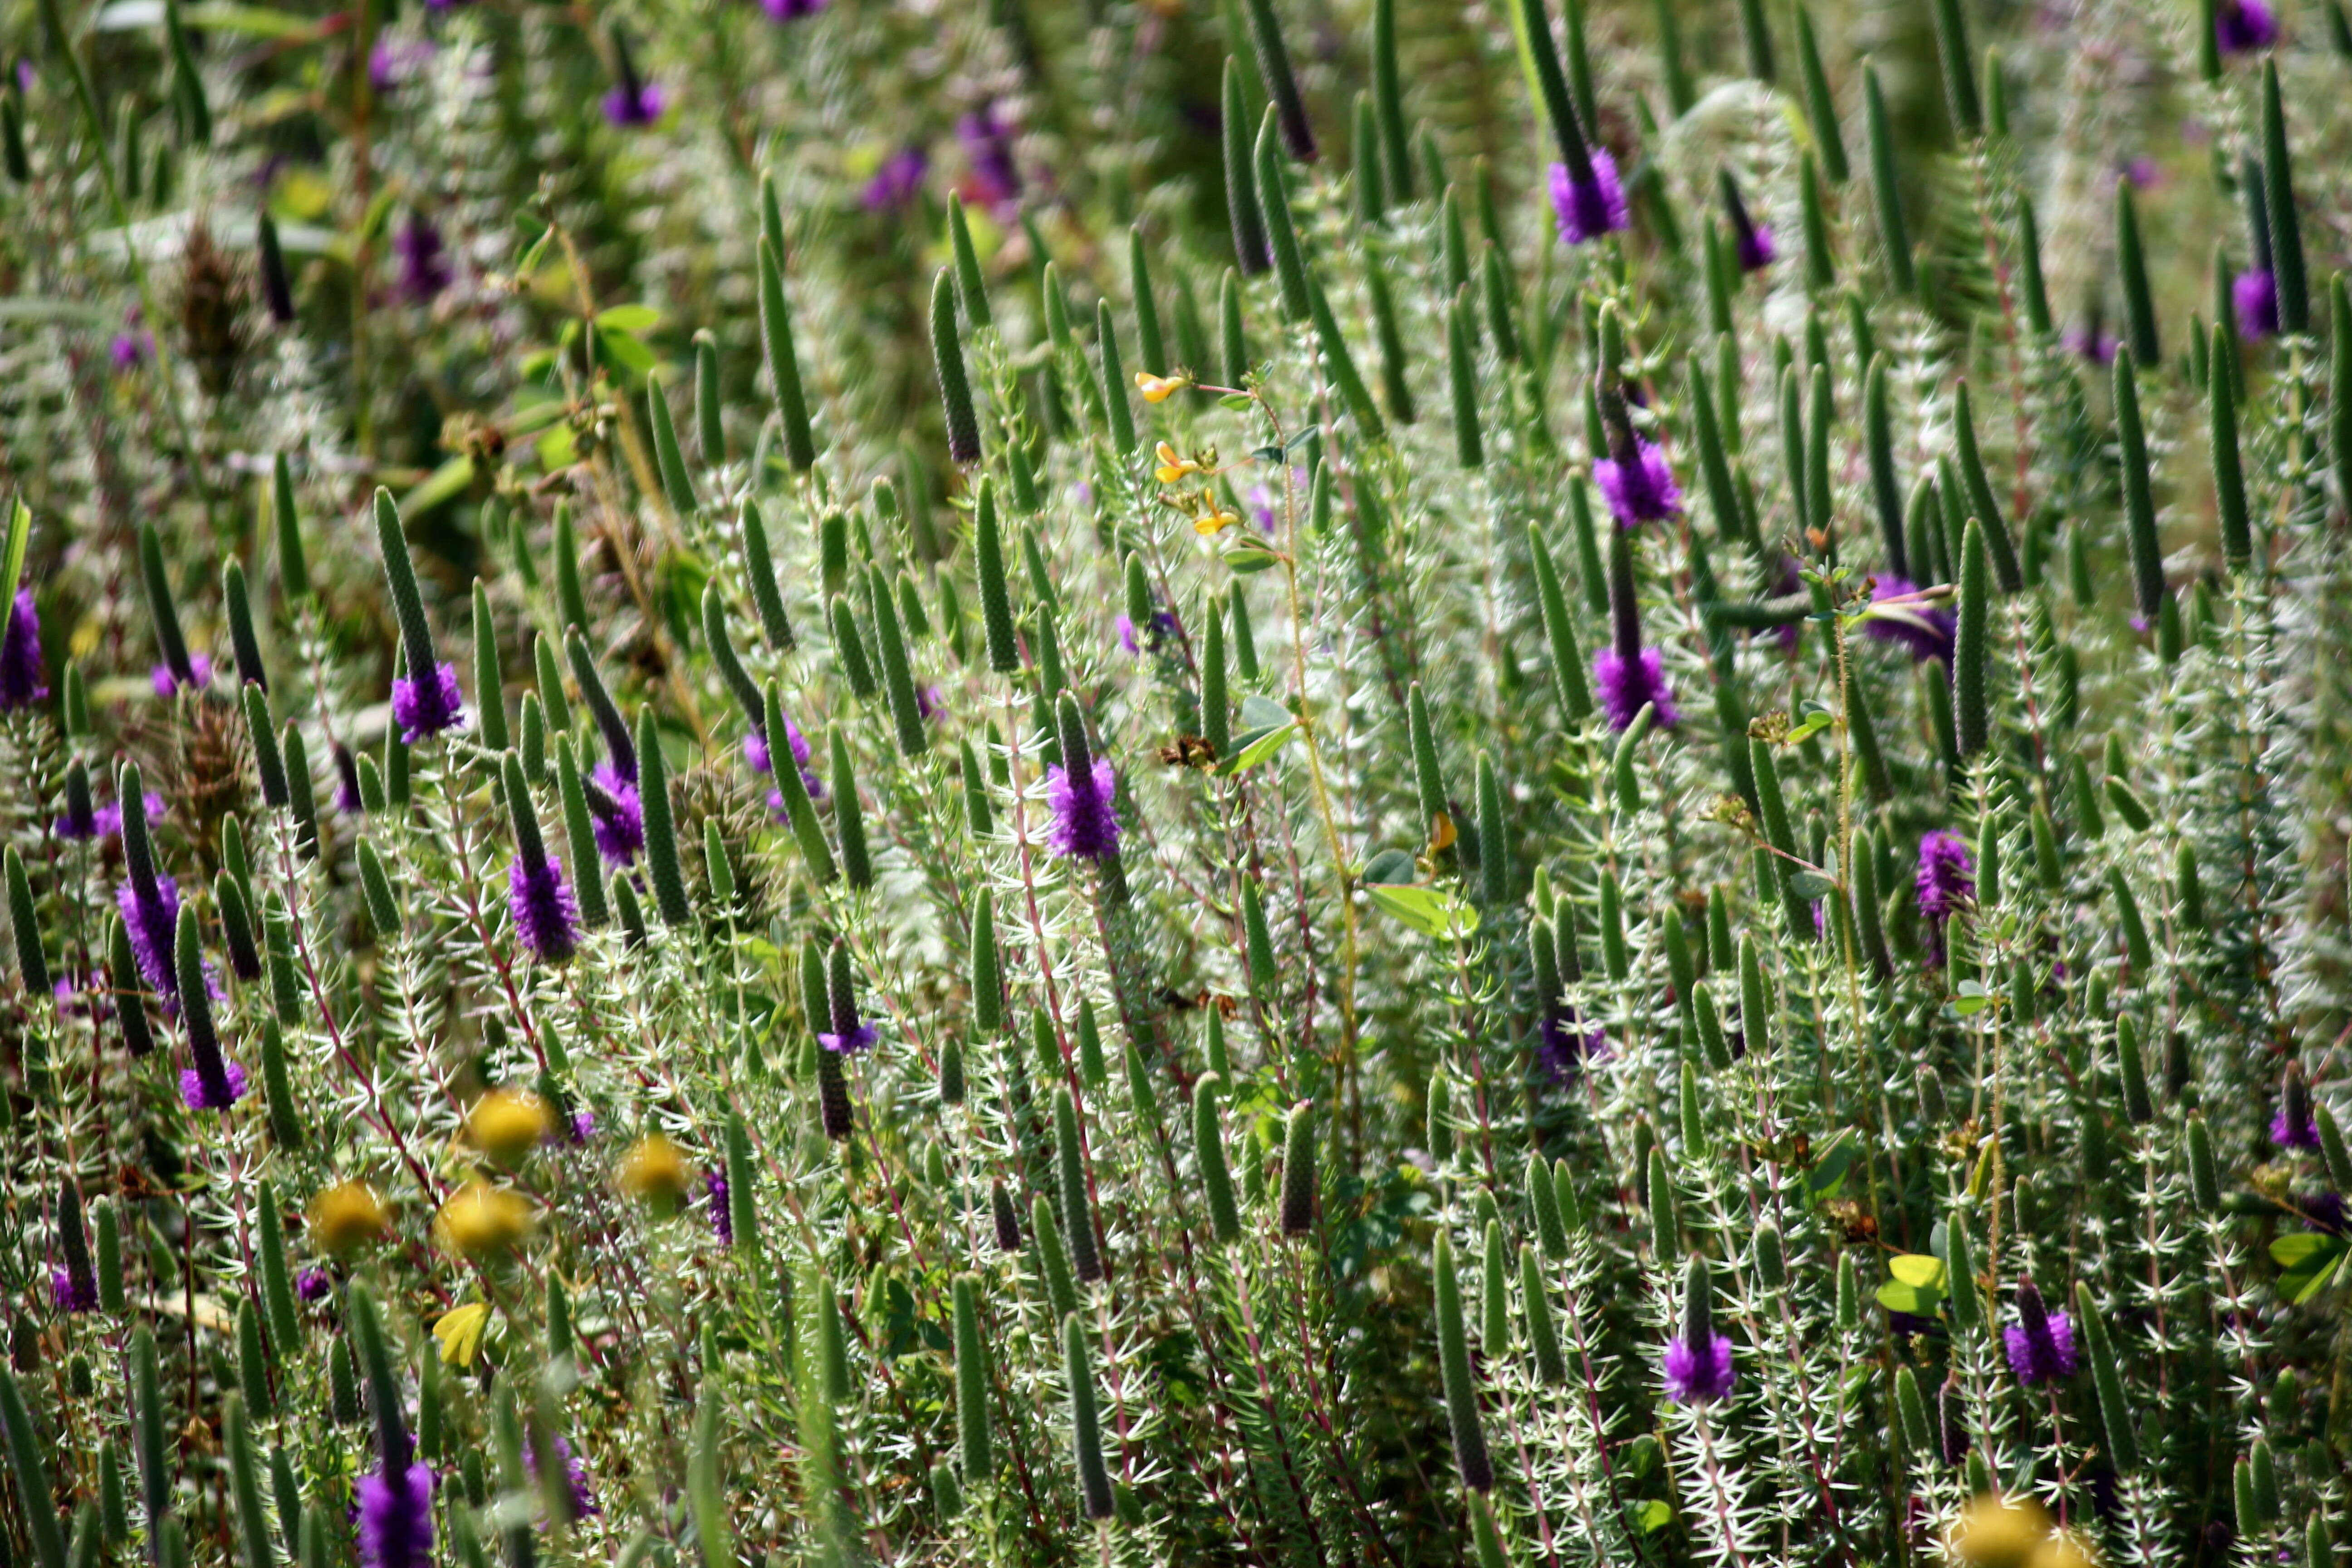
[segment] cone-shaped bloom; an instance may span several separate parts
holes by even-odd
[[[2218,44],[2224,53],[2246,53],[2269,48],[2276,43],[2281,33],[2277,17],[2268,0],[2218,0],[2214,12],[2214,24]]]
[[[193,1066],[179,1075],[184,1102],[192,1110],[226,1110],[246,1094],[247,1080],[243,1068],[223,1057],[212,1013],[212,1003],[203,968],[195,910],[189,907],[179,911],[173,952],[181,1016]]]
[[[1755,222],[1727,169],[1719,175],[1720,190],[1738,265],[1744,274],[1762,269],[1777,258],[1777,250],[1770,226]]]
[[[8,612],[5,636],[0,636],[0,711],[27,707],[47,698],[48,691],[44,678],[38,620],[32,591],[28,586],[16,592]]]
[[[542,962],[557,963],[569,958],[576,951],[580,916],[575,894],[565,879],[562,864],[552,854],[543,853],[534,863],[519,855],[511,867],[509,878],[509,910],[525,942]]]
[[[734,1240],[731,1212],[730,1205],[730,1190],[727,1178],[722,1172],[714,1169],[705,1173],[703,1177],[709,1221],[715,1236],[721,1245],[731,1246]]]
[[[2017,1321],[2003,1327],[2004,1346],[2011,1370],[2023,1386],[2031,1387],[2073,1375],[2079,1364],[2071,1315],[2063,1309],[2048,1309],[2031,1279],[2021,1279],[2016,1286]]]
[[[816,15],[825,8],[827,0],[761,0],[762,7],[772,19],[780,23]]]
[[[1731,1341],[1713,1330],[1711,1278],[1706,1258],[1693,1258],[1686,1276],[1683,1323],[1664,1350],[1664,1371],[1667,1394],[1674,1403],[1689,1405],[1703,1405],[1728,1398],[1736,1381]]]
[[[1053,818],[1046,829],[1047,846],[1054,855],[1066,858],[1106,859],[1117,854],[1120,827],[1115,808],[1116,773],[1108,759],[1090,756],[1082,721],[1070,699],[1065,694],[1060,729],[1064,763],[1048,769],[1046,795]]]
[[[827,1050],[839,1054],[860,1053],[873,1048],[879,1038],[874,1027],[862,1020],[857,1010],[849,954],[845,943],[836,938],[829,956],[827,988],[828,1029],[819,1032],[816,1037]]]
[[[1939,925],[1949,919],[1974,892],[1972,856],[1959,835],[1938,828],[1923,836],[1915,879],[1919,913]]]
[[[1585,165],[1580,172],[1562,163],[1550,165],[1550,190],[1561,242],[1573,247],[1629,227],[1631,212],[1613,157],[1606,150],[1588,149]]]
[[[2251,341],[2276,334],[2280,324],[2278,297],[2274,273],[2265,266],[2239,272],[2232,280],[2231,294],[2240,338]]]
[[[124,840],[126,878],[116,897],[139,971],[151,987],[168,999],[177,992],[173,952],[180,904],[175,880],[156,871],[148,827],[145,793],[139,786],[140,775],[135,768],[126,768],[122,776],[137,806],[118,807]]]
[[[626,40],[615,33],[613,39],[616,83],[605,95],[602,105],[608,122],[618,128],[647,127],[658,121],[667,108],[666,91],[657,84],[646,81],[638,74]]]
[[[1609,593],[1612,622],[1612,642],[1597,652],[1594,660],[1595,683],[1604,713],[1613,730],[1621,731],[1632,724],[1644,706],[1654,706],[1654,722],[1660,728],[1675,728],[1679,717],[1657,648],[1643,647],[1629,540],[1622,530],[1612,535]]]
[[[574,1520],[601,1515],[583,1462],[566,1438],[561,1433],[550,1433],[551,1448],[563,1469],[570,1496],[570,1515]],[[535,1447],[527,1434],[523,1455],[528,1471],[535,1484],[541,1478],[540,1459]]]
[[[357,1484],[357,1517],[360,1554],[365,1568],[430,1568],[434,1533],[431,1510],[434,1479],[432,1469],[420,1460],[399,1467],[388,1467],[381,1473],[361,1477]]]
[[[641,799],[636,783],[622,778],[611,762],[598,763],[583,783],[583,795],[591,815],[593,835],[601,856],[615,867],[627,865],[643,847],[645,838]]]
[[[1609,454],[1593,461],[1593,475],[1621,530],[1675,516],[1681,510],[1681,491],[1658,445],[1638,436],[1633,427],[1622,395],[1613,387],[1603,387],[1597,397]]]
[[[189,669],[184,675],[175,672],[168,664],[159,663],[151,668],[151,685],[158,698],[168,700],[184,689],[198,691],[209,684],[212,672],[212,662],[207,655],[198,652],[189,654]]]
[[[2269,1129],[2273,1144],[2284,1148],[2317,1149],[2322,1145],[2313,1110],[2308,1082],[2299,1063],[2290,1062],[2282,1080],[2280,1104]]]
[[[462,698],[453,665],[445,661],[436,665],[430,677],[403,676],[394,679],[392,703],[394,720],[401,726],[403,742],[413,746],[463,722]]]

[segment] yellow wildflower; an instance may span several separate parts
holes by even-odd
[[[311,1233],[320,1247],[331,1255],[344,1256],[383,1237],[389,1224],[389,1212],[378,1195],[364,1183],[351,1180],[323,1190],[312,1199],[309,1213]]]
[[[1990,1492],[1971,1501],[1951,1531],[1948,1544],[1951,1555],[1969,1568],[2021,1568],[2048,1561],[2051,1568],[2056,1568],[2060,1560],[2052,1553],[2060,1538],[2053,1538],[2051,1519],[2032,1499],[2013,1500]]]
[[[623,1191],[664,1209],[673,1207],[685,1197],[691,1175],[683,1153],[674,1142],[657,1132],[640,1139],[623,1158],[616,1179]]]
[[[473,1143],[496,1164],[509,1168],[520,1163],[551,1130],[551,1119],[545,1103],[534,1094],[506,1089],[494,1089],[478,1100],[467,1117],[467,1131]]]
[[[529,1203],[515,1193],[476,1179],[467,1183],[444,1203],[436,1226],[444,1244],[468,1259],[495,1256],[510,1249],[530,1234],[535,1222]]]
[[[1161,484],[1174,484],[1188,475],[1199,471],[1199,465],[1188,459],[1181,458],[1170,443],[1163,441],[1157,444],[1156,454],[1159,465],[1155,470],[1155,477]]]
[[[1160,375],[1139,371],[1134,376],[1135,383],[1148,404],[1157,405],[1162,402],[1172,394],[1192,384],[1190,378],[1182,375]]]
[[[1233,512],[1213,506],[1193,521],[1196,531],[1204,536],[1213,536],[1239,522],[1239,517]]]

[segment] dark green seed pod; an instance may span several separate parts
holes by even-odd
[[[2138,612],[2150,622],[2156,621],[2168,593],[2151,486],[2151,467],[2139,410],[2133,352],[2118,352],[2114,363],[2113,384],[2129,549]]]
[[[1202,1076],[1193,1086],[1192,1112],[1195,1150],[1214,1243],[1224,1246],[1239,1238],[1241,1232],[1238,1207],[1226,1155],[1223,1131],[1216,1097],[1223,1080],[1213,1072]]]
[[[1213,756],[1222,761],[1231,754],[1231,705],[1228,694],[1225,647],[1225,618],[1217,596],[1212,596],[1202,627],[1203,635],[1199,664],[1201,724],[1202,735]]]
[[[835,832],[838,839],[840,866],[851,887],[861,889],[872,887],[873,874],[854,765],[845,735],[838,726],[830,734]]]
[[[2209,1216],[2219,1217],[2223,1210],[2219,1169],[2209,1128],[2201,1116],[2192,1115],[2187,1119],[2187,1141],[2192,1195],[2199,1210]]]
[[[2002,593],[2016,593],[2023,587],[2024,576],[1977,443],[1969,390],[1965,380],[1957,388],[1954,416],[1954,432],[1958,472],[1965,487],[1968,510],[1982,526],[1995,574]]]
[[[249,1294],[239,1298],[236,1319],[238,1383],[245,1403],[266,1417],[272,1413],[268,1358],[258,1310]]]
[[[2133,181],[2122,180],[2116,183],[2116,237],[2117,271],[2124,299],[2126,332],[2124,346],[2129,358],[2154,365],[2161,359],[2160,341],[2143,247]],[[2125,363],[2125,355],[2117,356],[2118,368]]]
[[[986,839],[993,834],[993,816],[988,795],[988,780],[970,739],[966,737],[960,741],[960,761],[968,829],[975,841]]]
[[[1653,1255],[1661,1266],[1671,1265],[1682,1252],[1677,1203],[1664,1148],[1653,1146],[1648,1156],[1648,1203],[1651,1217],[1651,1238]]]
[[[1237,265],[1243,276],[1255,276],[1273,265],[1255,185],[1255,167],[1238,63],[1228,56],[1224,66],[1222,85],[1223,148],[1226,192],[1233,241]]]
[[[950,193],[948,205],[948,229],[957,298],[963,318],[976,330],[992,326],[992,318],[985,289],[983,277],[960,196]]]
[[[544,634],[534,634],[533,655],[535,690],[546,711],[549,729],[557,733],[568,733],[572,727],[571,709],[562,686],[562,673],[553,641]]]
[[[268,697],[260,685],[247,686],[240,694],[264,804],[280,809],[292,804],[289,783],[276,735],[276,729]]]
[[[880,692],[880,687],[866,655],[847,595],[835,593],[829,605],[829,621],[836,663],[854,695],[861,701],[871,702]]]
[[[610,920],[604,886],[597,874],[599,856],[581,772],[572,746],[565,744],[557,746],[557,773],[571,865],[574,868],[573,889],[584,923],[593,929],[604,926]],[[789,796],[790,785],[780,781]]]
[[[1707,982],[1702,981],[1694,987],[1692,999],[1695,1026],[1701,1049],[1710,1067],[1724,1071],[1731,1066],[1733,1058]]]
[[[1293,321],[1306,320],[1309,308],[1305,264],[1289,203],[1280,153],[1276,149],[1276,113],[1270,106],[1259,127],[1254,148],[1254,174],[1264,228],[1280,291],[1284,319]],[[1249,0],[1253,4],[1263,4],[1265,0]]]
[[[1991,584],[1983,529],[1972,517],[1964,534],[1952,679],[1952,700],[1956,740],[1961,758],[1972,758],[1984,750],[1991,733],[1989,698],[1991,629],[1990,621]]]
[[[796,646],[796,638],[779,592],[763,518],[756,504],[746,497],[740,514],[746,575],[761,627],[771,646],[779,652],[791,652]],[[548,685],[542,674],[542,694]],[[568,728],[568,724],[559,723],[557,729]]]
[[[1895,1384],[1897,1408],[1906,1442],[1909,1447],[1930,1464],[1938,1454],[1935,1436],[1914,1370],[1910,1365],[1899,1365],[1896,1370]]]
[[[1794,8],[1801,77],[1807,115],[1821,165],[1832,185],[1843,185],[1849,177],[1850,168],[1842,139],[1837,112],[1808,9],[1801,5]],[[1671,8],[1661,5],[1660,15]]]
[[[269,1336],[282,1356],[295,1353],[301,1342],[301,1326],[286,1252],[284,1222],[274,1183],[262,1183],[256,1226],[260,1267],[261,1296],[268,1310]]]
[[[1948,1298],[1954,1329],[1972,1332],[1981,1326],[1982,1315],[1965,1217],[1956,1211],[1948,1217],[1945,1227]]]
[[[1985,132],[1985,118],[1974,73],[1975,67],[1958,0],[1933,0],[1930,8],[1946,100],[1956,133],[1962,142],[1981,137]]]
[[[979,1302],[980,1280],[975,1275],[960,1275],[953,1283],[954,1345],[960,1454],[965,1483],[973,1485],[994,1475],[994,1455],[988,1402],[988,1368],[985,1347],[980,1332]]]
[[[1865,118],[1876,215],[1890,287],[1899,295],[1915,294],[1916,285],[1907,231],[1902,213],[1900,183],[1895,163],[1894,140],[1881,87],[1874,68],[1864,68]]]
[[[1067,1384],[1074,1462],[1078,1476],[1084,1518],[1094,1521],[1108,1519],[1114,1512],[1114,1494],[1103,1451],[1097,1389],[1083,1324],[1074,1313],[1065,1317],[1062,1331],[1066,1380]]]
[[[929,749],[929,737],[915,683],[905,636],[891,593],[879,567],[869,567],[869,588],[885,690],[892,718],[896,742],[902,756],[918,757]],[[836,598],[836,621],[841,618],[843,601]]]
[[[761,334],[790,467],[804,473],[814,464],[815,447],[795,350],[790,308],[784,289],[781,237],[762,236],[758,254],[758,295]]]
[[[2135,1124],[2145,1124],[2153,1119],[2154,1110],[2137,1026],[2128,1013],[2116,1018],[2116,1046],[2126,1115]]]
[[[992,479],[982,479],[976,507],[973,542],[974,558],[992,670],[1009,675],[1021,669],[1021,659],[1005,571],[1002,539]]]
[[[2120,1475],[2130,1475],[2140,1468],[2140,1455],[2137,1433],[2115,1349],[2097,1302],[2087,1281],[2077,1280],[2075,1289],[2076,1323],[2093,1375],[2109,1459]]]
[[[1497,908],[1510,901],[1511,871],[1508,826],[1502,791],[1490,755],[1482,750],[1476,760],[1477,834],[1480,860],[1481,890],[1484,901]]]
[[[2224,555],[2233,571],[2242,573],[2251,563],[2252,550],[2252,531],[2238,437],[2235,399],[2229,376],[2209,376],[2208,394],[2210,454]],[[2227,329],[2217,325],[2213,330],[2211,353],[2218,363],[2229,350]]]
[[[1085,1155],[1079,1139],[1074,1100],[1066,1085],[1056,1089],[1055,1107],[1055,1152],[1061,1211],[1077,1279],[1092,1284],[1105,1278],[1104,1265],[1097,1243]]]
[[[1242,901],[1247,972],[1251,994],[1263,1008],[1272,1009],[1280,996],[1279,975],[1276,966],[1271,933],[1259,885],[1255,878],[1244,878]]]
[[[993,889],[983,886],[978,894],[971,931],[971,981],[973,1002],[972,1027],[982,1037],[999,1033],[1003,1026],[1003,979],[994,929]]]
[[[657,375],[647,376],[647,406],[656,468],[666,500],[671,510],[682,517],[693,514],[698,508],[686,460],[676,430],[665,386]]]
[[[1375,341],[1380,351],[1380,370],[1382,395],[1388,406],[1389,416],[1401,425],[1414,424],[1417,416],[1407,374],[1407,351],[1388,276],[1375,251],[1364,252],[1368,297],[1373,318]]]
[[[1302,1101],[1291,1111],[1286,1129],[1284,1173],[1278,1218],[1282,1234],[1293,1237],[1304,1235],[1312,1228],[1319,1184],[1315,1141],[1314,1110],[1311,1101]]]
[[[1308,305],[1327,373],[1358,426],[1360,437],[1374,444],[1385,439],[1385,424],[1359,371],[1322,286],[1310,277],[1306,279]]]
[[[1464,1485],[1475,1492],[1491,1491],[1496,1479],[1485,1436],[1467,1343],[1461,1291],[1450,1238],[1443,1230],[1437,1236],[1434,1268],[1436,1317],[1442,1376],[1454,1451]]]
[[[49,996],[52,987],[42,946],[35,903],[26,867],[16,848],[11,845],[5,851],[5,872],[9,911],[20,976],[29,996]]]
[[[1108,1084],[1108,1072],[1097,1017],[1091,996],[1081,996],[1076,1022],[1076,1053],[1081,1078],[1089,1089],[1101,1089]]]
[[[2154,960],[2152,945],[2139,907],[2121,868],[2112,867],[2108,875],[2109,887],[2116,902],[2116,920],[2133,977],[2145,978],[2152,973]]]
[[[2263,62],[2262,111],[2263,184],[2280,329],[2284,334],[2302,335],[2310,330],[2305,263],[2291,174],[2291,164],[2275,59],[2266,56]]]
[[[2339,1124],[2327,1105],[2315,1098],[2312,1104],[2312,1111],[2330,1183],[2337,1191],[2352,1190],[2352,1152],[2348,1152]]]
[[[1448,369],[1457,458],[1463,468],[1474,469],[1483,466],[1485,455],[1479,405],[1475,353],[1473,340],[1472,317],[1466,298],[1457,293],[1447,306]]]
[[[651,707],[640,709],[636,728],[636,748],[640,771],[639,788],[648,876],[664,924],[684,930],[692,924],[692,910],[685,889],[663,755]],[[790,767],[789,751],[781,765]]]
[[[1037,1245],[1038,1275],[1045,1291],[1047,1309],[1057,1318],[1066,1318],[1077,1310],[1078,1297],[1052,1205],[1042,1194],[1033,1198],[1030,1215],[1031,1232]]]
[[[1549,1386],[1565,1383],[1568,1373],[1548,1291],[1534,1247],[1522,1244],[1519,1252],[1520,1293],[1529,1347],[1538,1380]]]
[[[223,568],[223,595],[235,664],[240,683],[267,687],[268,683],[250,609],[246,574],[241,563],[232,556]]]
[[[1538,604],[1546,632],[1555,686],[1565,719],[1573,725],[1590,717],[1594,709],[1582,658],[1565,596],[1547,545],[1537,524],[1529,524],[1529,554],[1537,583]]]

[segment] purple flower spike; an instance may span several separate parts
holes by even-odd
[[[1013,150],[1014,130],[992,103],[960,119],[956,132],[970,170],[960,189],[968,204],[985,210],[997,209],[1018,199],[1023,184]]]
[[[1622,731],[1632,723],[1645,705],[1655,706],[1654,723],[1658,728],[1674,729],[1679,718],[1669,685],[1664,674],[1660,652],[1654,647],[1643,647],[1633,660],[1625,659],[1614,647],[1603,647],[1594,658],[1594,672],[1602,707],[1612,730]]]
[[[364,1568],[430,1568],[434,1533],[431,1510],[434,1478],[429,1466],[414,1461],[404,1468],[362,1477],[357,1483],[359,1548]]]
[[[907,205],[919,191],[929,168],[929,155],[920,146],[908,145],[887,154],[863,191],[861,201],[869,212],[888,212]]]
[[[762,7],[772,21],[782,23],[814,16],[825,9],[827,0],[761,0]]]
[[[666,93],[658,84],[630,80],[609,90],[603,100],[604,113],[609,123],[618,128],[638,128],[653,125],[659,121],[667,106]]]
[[[65,1268],[53,1267],[51,1270],[52,1300],[59,1311],[70,1313],[81,1313],[96,1310],[100,1304],[98,1289],[94,1278],[77,1278],[74,1272]]]
[[[169,700],[182,689],[200,690],[210,683],[213,666],[208,655],[194,652],[190,657],[190,670],[184,675],[174,671],[166,664],[158,664],[151,669],[151,684],[158,699]]]
[[[2239,272],[2232,280],[2231,293],[2240,338],[2251,342],[2275,334],[2280,327],[2275,275],[2266,267]]]
[[[180,1085],[184,1104],[191,1110],[226,1110],[245,1096],[247,1087],[247,1077],[241,1065],[223,1059],[220,1063],[221,1076],[217,1081],[206,1083],[206,1073],[195,1068],[183,1070],[180,1076]]]
[[[1915,881],[1919,913],[1941,926],[1974,895],[1973,858],[1960,837],[1947,830],[1937,829],[1926,833],[1921,842]]]
[[[295,1280],[296,1293],[302,1301],[314,1303],[324,1299],[332,1293],[334,1287],[332,1277],[325,1268],[314,1267],[300,1270]]]
[[[402,727],[404,742],[413,746],[444,731],[464,725],[461,695],[453,665],[445,661],[437,664],[431,679],[404,677],[394,679],[392,704],[394,719]]]
[[[1130,656],[1139,655],[1140,650],[1135,625],[1129,616],[1122,614],[1116,618],[1118,639],[1122,648]]]
[[[2271,1142],[2281,1148],[2318,1149],[2321,1145],[2312,1105],[2309,1084],[2299,1063],[2290,1062],[2282,1080],[2280,1105],[2270,1126]]]
[[[446,245],[437,226],[421,216],[412,215],[396,237],[394,247],[400,265],[400,290],[404,298],[415,304],[428,303],[448,287],[455,277],[446,257]]]
[[[564,962],[576,952],[580,918],[576,897],[565,879],[561,861],[550,855],[530,865],[520,856],[511,864],[509,879],[509,908],[517,928],[526,944],[541,961],[552,963]]]
[[[1593,476],[1620,527],[1630,528],[1645,521],[1660,521],[1679,514],[1681,500],[1680,489],[1658,445],[1637,437],[1634,454],[1629,458],[1609,457],[1594,460]]]
[[[2031,1387],[2071,1376],[2080,1365],[2070,1315],[2063,1310],[2049,1310],[2031,1280],[2021,1280],[2016,1287],[2018,1320],[2003,1328],[2004,1345],[2011,1367],[2022,1386]]]
[[[1750,273],[1760,270],[1769,266],[1777,258],[1777,248],[1772,231],[1769,225],[1755,225],[1748,232],[1735,235],[1735,248],[1741,271]]]
[[[1054,855],[1066,858],[1104,859],[1117,853],[1119,827],[1115,808],[1116,773],[1108,758],[1097,757],[1085,775],[1074,779],[1065,768],[1056,765],[1047,772],[1047,804],[1054,816],[1046,830],[1047,846]]]
[[[2115,336],[2093,323],[2068,328],[2062,336],[2063,346],[2081,359],[2100,366],[2112,364],[2119,343]]]
[[[1736,1381],[1731,1341],[1725,1335],[1710,1334],[1706,1344],[1698,1344],[1678,1334],[1665,1348],[1664,1368],[1668,1395],[1674,1403],[1697,1406],[1728,1397]]]
[[[584,1465],[567,1439],[560,1434],[550,1434],[551,1446],[563,1468],[569,1490],[571,1516],[575,1520],[602,1514],[589,1483]],[[539,1458],[527,1436],[523,1451],[527,1468],[535,1483],[540,1478]]]
[[[173,949],[180,900],[173,878],[158,873],[151,896],[142,897],[134,881],[127,881],[118,889],[117,904],[123,918],[140,974],[157,994],[169,998],[178,989],[173,963]]]
[[[0,637],[0,711],[26,708],[47,697],[39,637],[39,625],[32,590],[27,586],[17,591],[8,612],[5,637]]]
[[[1952,658],[1957,622],[1955,614],[1947,606],[1928,602],[1896,603],[1918,593],[1917,586],[1906,579],[1891,575],[1876,578],[1873,604],[1886,606],[1884,612],[1871,615],[1862,622],[1864,632],[1872,637],[1907,647],[1916,660],[1939,659],[1948,665]]]
[[[1551,165],[1550,188],[1561,243],[1573,247],[1629,227],[1630,218],[1628,204],[1613,157],[1604,150],[1591,149],[1587,168],[1580,176],[1573,174],[1564,163]]]
[[[2219,0],[2214,12],[2217,42],[2223,52],[2231,54],[2251,52],[2272,47],[2281,35],[2277,16],[2267,0]]]
[[[722,1245],[732,1246],[734,1241],[729,1184],[725,1175],[718,1170],[705,1172],[704,1182],[710,1225],[717,1238]]]
[[[593,833],[602,858],[616,867],[627,865],[644,846],[643,806],[636,784],[624,780],[608,761],[596,765],[587,781],[584,792],[591,814]]]
[[[1538,1025],[1538,1060],[1555,1083],[1564,1086],[1573,1082],[1586,1063],[1605,1059],[1611,1047],[1606,1030],[1597,1026],[1587,1026],[1574,1008],[1558,1005],[1547,1009]]]

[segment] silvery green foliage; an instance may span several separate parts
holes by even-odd
[[[2347,27],[2335,0],[2042,7],[1706,5],[926,5],[817,0],[674,11],[64,9],[43,3],[0,96],[0,437],[26,566],[0,647],[0,832],[5,841],[5,1560],[67,1563],[907,1563],[1843,1564],[1936,1561],[1975,1492],[2036,1498],[2097,1559],[2143,1567],[2329,1562],[2345,1518],[2345,1083],[2352,319],[2343,290]]]

